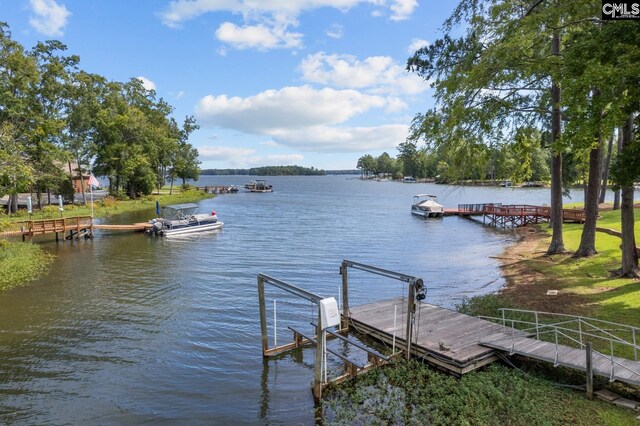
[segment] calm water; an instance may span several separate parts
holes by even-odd
[[[198,424],[313,423],[313,402],[309,386],[313,379],[314,350],[306,349],[264,362],[261,355],[256,276],[259,271],[325,296],[337,296],[340,283],[338,268],[343,258],[423,277],[428,288],[427,302],[452,306],[463,297],[496,291],[503,283],[495,258],[514,238],[510,232],[490,230],[470,221],[453,217],[430,221],[414,217],[408,212],[415,193],[434,193],[445,206],[453,207],[462,202],[549,203],[548,189],[475,188],[455,189],[447,186],[362,181],[345,176],[269,178],[276,191],[270,194],[237,193],[201,201],[201,212],[215,209],[225,225],[223,230],[209,234],[161,239],[133,233],[100,233],[91,241],[64,242],[46,241],[41,246],[59,257],[49,275],[26,287],[0,293],[0,423],[27,424]],[[278,344],[291,340],[287,324],[303,329],[313,319],[310,305],[271,288],[267,290],[269,316],[277,298]],[[350,274],[350,299],[352,305],[403,294],[402,284],[353,270]],[[240,177],[203,177],[198,184],[243,184],[250,178]],[[151,211],[114,218],[110,222],[146,221],[155,214]]]

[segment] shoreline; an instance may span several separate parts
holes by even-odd
[[[529,262],[547,263],[550,265],[556,261],[552,257],[546,256],[546,246],[550,237],[548,233],[535,226],[526,226],[515,230],[519,238],[516,242],[506,248],[497,259],[500,264],[501,275],[505,280],[505,285],[497,292],[496,297],[508,307],[569,314],[584,314],[589,311],[589,303],[586,299],[570,291],[563,291],[563,284],[536,270]],[[558,290],[557,295],[550,295],[546,293],[550,290]]]

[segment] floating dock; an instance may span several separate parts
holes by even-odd
[[[502,325],[475,317],[470,316],[428,303],[418,303],[416,306],[411,354],[455,375],[461,375],[496,361],[498,357],[496,349],[478,344],[481,339],[488,340],[511,337],[511,330],[507,333]],[[353,328],[391,346],[395,336],[400,347],[406,347],[404,337],[406,330],[406,315],[407,298],[402,297],[394,299],[382,301],[350,308],[349,322]],[[398,326],[394,331],[394,321]],[[524,332],[518,335],[525,337]]]

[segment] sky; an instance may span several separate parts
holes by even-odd
[[[56,0],[0,0],[0,20],[8,23],[13,38],[29,50],[39,41],[58,39],[68,47],[67,54],[80,55],[80,68],[116,81],[126,81],[136,77],[175,108],[173,115],[179,123],[188,115],[194,115],[201,128],[191,135],[189,142],[199,150],[202,168],[245,168],[273,165],[296,165],[326,169],[356,169],[357,159],[366,154],[377,156],[386,151],[393,156],[397,155],[397,145],[405,141],[412,118],[432,106],[432,92],[425,80],[405,70],[406,62],[415,50],[437,39],[443,22],[458,2],[427,0]]]

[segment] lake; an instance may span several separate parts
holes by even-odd
[[[452,307],[464,297],[494,292],[504,284],[495,258],[515,239],[513,232],[489,229],[472,221],[455,217],[427,220],[410,215],[413,194],[434,193],[447,208],[463,203],[549,204],[549,189],[488,188],[362,181],[353,176],[267,177],[275,192],[264,194],[243,192],[200,201],[200,212],[216,211],[225,229],[208,234],[167,238],[150,237],[137,233],[96,232],[94,240],[68,242],[42,241],[42,247],[58,257],[49,274],[30,285],[0,293],[0,424],[200,424],[313,423],[314,407],[310,387],[313,380],[314,350],[310,347],[266,361],[262,359],[256,276],[261,272],[327,297],[338,297],[341,260],[347,259],[424,278],[428,290],[426,302]],[[313,318],[311,305],[274,288],[267,288],[268,316],[272,315],[273,299],[277,300],[278,344],[292,340],[287,325],[305,328]],[[355,271],[350,272],[350,305],[401,296],[405,290],[403,283]],[[245,176],[202,176],[198,185],[241,185],[252,178]],[[110,218],[109,223],[145,222],[154,216],[154,210]],[[573,191],[574,201],[582,201],[582,191]],[[331,360],[333,370],[340,367],[338,360]]]

